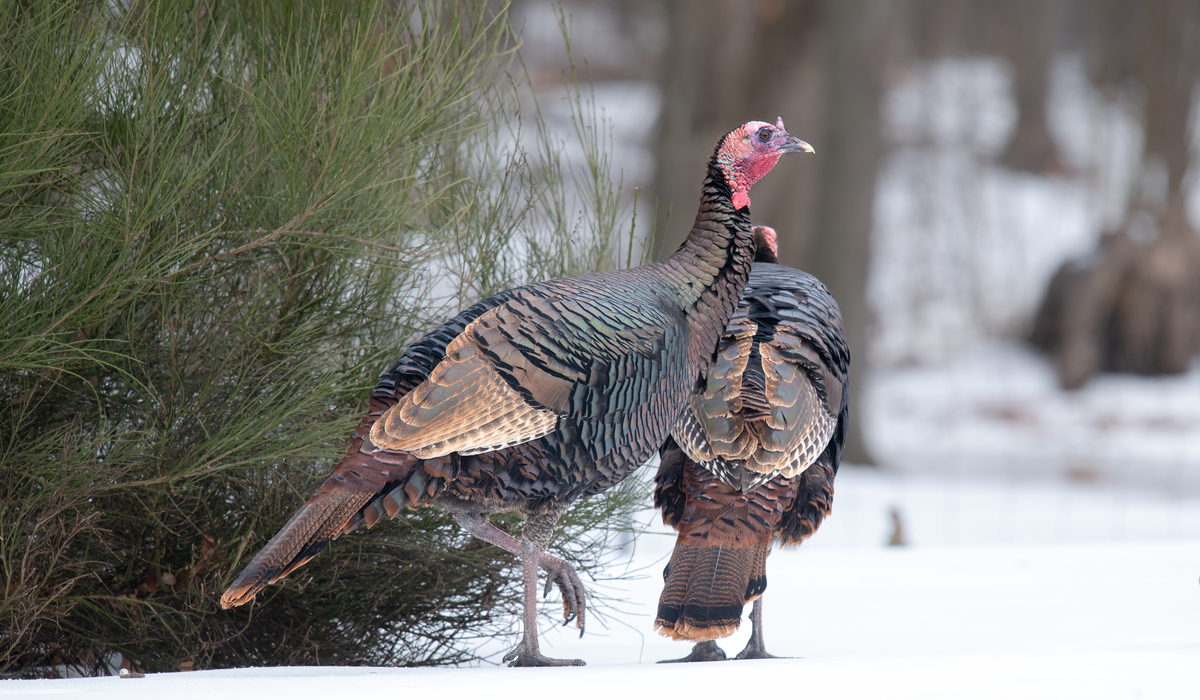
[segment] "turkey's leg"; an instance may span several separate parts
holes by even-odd
[[[584,629],[585,592],[581,580],[572,566],[563,560],[542,551],[538,565],[549,573],[543,595],[548,595],[553,585],[557,583],[563,598],[565,625],[576,619],[582,637]],[[523,542],[492,524],[485,515],[478,513],[456,513],[456,519],[461,527],[476,537],[523,558],[524,559]]]
[[[728,660],[725,652],[717,645],[716,641],[710,641],[697,642],[688,656],[677,659],[673,659],[660,661],[657,663],[675,663],[720,661]]]
[[[511,667],[534,666],[581,666],[586,664],[581,659],[554,659],[542,655],[539,650],[536,604],[538,583],[537,579],[539,562],[543,554],[542,550],[532,542],[526,540],[523,544],[523,572],[525,605],[523,617],[523,635],[519,645],[503,657],[503,661],[510,662]]]
[[[751,614],[752,628],[752,634],[745,648],[737,654],[736,659],[768,659],[779,658],[766,651],[763,637],[762,622],[762,599],[760,595],[754,602]]]

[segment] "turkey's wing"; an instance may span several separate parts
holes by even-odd
[[[471,340],[468,330],[449,344],[445,359],[438,364],[428,378],[391,408],[371,428],[370,439],[378,449],[408,452],[419,458],[427,459],[455,452],[473,454],[529,441],[547,434],[556,427],[558,416],[551,410],[530,405],[520,393],[509,386]]]
[[[619,359],[639,355],[652,363],[661,362],[665,320],[651,308],[642,307],[638,318],[613,315],[602,294],[579,293],[571,297],[551,294],[537,286],[521,290],[505,303],[482,314],[446,347],[446,358],[437,365],[426,380],[387,411],[371,430],[370,439],[379,449],[405,451],[426,459],[454,452],[470,455],[516,445],[545,436],[557,428],[559,417],[612,409],[606,405],[597,407],[587,391],[598,366],[623,366]]]
[[[836,426],[836,417],[827,404],[828,371],[817,352],[799,335],[780,327],[770,341],[760,344],[765,393],[770,412],[766,419],[751,423],[751,427],[761,447],[746,463],[747,468],[762,474],[777,472],[787,477],[793,476],[808,467],[824,449]],[[837,391],[840,399],[840,384],[835,382]]]

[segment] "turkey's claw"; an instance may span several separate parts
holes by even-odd
[[[586,597],[581,579],[571,565],[559,558],[543,553],[538,566],[548,573],[544,594],[547,596],[553,585],[557,585],[563,597],[564,613],[564,626],[575,621],[582,637],[585,627]]]

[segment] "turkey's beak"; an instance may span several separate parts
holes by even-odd
[[[785,152],[792,152],[815,153],[815,152],[811,145],[789,134],[781,150]]]

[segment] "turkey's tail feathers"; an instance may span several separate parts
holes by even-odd
[[[337,537],[349,519],[372,498],[373,494],[365,493],[342,492],[315,499],[304,505],[255,557],[223,594],[221,600],[222,607],[227,608],[248,603],[264,587],[283,578],[318,554],[329,541]]]
[[[332,540],[365,522],[370,528],[385,515],[393,517],[405,506],[415,507],[426,503],[441,491],[446,481],[453,478],[455,468],[452,460],[419,460],[408,453],[372,452],[369,442],[363,443],[375,421],[396,401],[389,396],[372,396],[367,413],[354,432],[347,454],[317,491],[251,561],[222,595],[221,604],[225,609],[250,602],[265,587],[285,577],[317,555]]]
[[[656,498],[664,512],[664,520],[680,529],[671,560],[664,572],[665,583],[654,625],[659,633],[677,640],[708,641],[728,636],[738,629],[744,605],[758,597],[766,588],[765,564],[775,527],[795,494],[794,480],[777,478],[748,493],[729,486],[706,469],[680,455],[673,444],[664,454]]]
[[[766,542],[739,548],[703,543],[677,543],[664,575],[666,582],[660,598],[655,626],[659,633],[676,640],[705,641],[731,636],[739,627],[744,605],[761,595],[766,586],[765,564],[770,545],[768,532]]]

